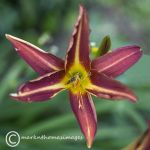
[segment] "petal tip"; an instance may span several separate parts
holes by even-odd
[[[136,45],[137,49],[139,49],[140,53],[141,52],[143,51],[141,47]]]
[[[15,43],[18,41],[22,42],[20,41],[22,40],[18,38],[9,34],[5,34],[6,39],[10,41],[14,46],[15,48]]]
[[[129,92],[127,97],[131,102],[136,103],[138,99],[138,98],[135,94],[134,92],[129,89],[128,88],[129,91],[127,92]]]
[[[94,138],[91,137],[87,139],[87,148],[90,148],[88,149],[92,148]]]
[[[89,148],[89,150],[92,146],[92,142],[87,142],[87,148]]]
[[[133,47],[131,44],[131,49],[132,47],[135,48],[135,51],[140,52],[142,55],[143,51],[141,47],[137,45],[133,45]]]
[[[140,48],[139,46],[140,51],[139,49],[141,55],[142,57],[143,51],[141,47]]]
[[[79,6],[80,10],[83,10],[84,8],[84,7],[81,3]]]
[[[5,34],[6,39],[10,41],[13,37],[13,36],[9,34]]]
[[[16,38],[15,37],[9,34],[5,34],[5,37],[9,40]]]
[[[5,36],[6,38],[9,37],[9,34],[6,33]]]
[[[135,95],[130,98],[131,102],[136,103],[137,101],[137,97]]]
[[[86,14],[86,9],[85,8],[81,3],[79,6],[79,11],[82,17],[83,14]]]
[[[10,43],[11,41],[11,43],[17,52],[18,51],[20,50],[17,48],[18,46],[17,42],[21,42],[26,43],[24,42],[23,41],[23,40],[9,34],[5,34],[7,41],[8,39]]]
[[[10,93],[9,96],[14,99],[17,99],[18,95],[17,93]]]
[[[17,42],[27,43],[27,42],[21,39],[9,34],[5,34],[5,36],[13,45],[16,41]]]

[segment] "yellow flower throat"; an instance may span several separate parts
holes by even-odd
[[[79,93],[84,93],[86,89],[86,88],[90,82],[89,75],[90,77],[90,72],[88,72],[80,65],[76,66],[71,67],[71,68],[66,75],[64,81],[67,89],[70,89],[74,94]]]

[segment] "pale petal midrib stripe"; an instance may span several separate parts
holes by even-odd
[[[62,89],[60,88],[62,88],[63,90],[64,86],[60,84],[55,84],[57,85],[53,85],[41,88],[34,90],[21,93],[23,92],[19,92],[18,95],[19,96],[26,96],[34,94],[41,92],[52,90]]]
[[[75,61],[74,59],[75,63],[79,63],[79,58],[80,44],[81,30],[82,29],[81,24],[82,26],[82,21],[80,20],[78,32],[77,37],[77,39],[75,51]]]
[[[105,67],[105,68],[102,69],[97,72],[102,72],[109,68],[114,66],[124,60],[133,55],[137,53],[138,52],[134,52],[129,55],[127,55],[127,56],[122,58],[117,61],[116,61],[110,65]]]
[[[107,93],[105,94],[109,93],[107,94],[112,94],[112,93],[116,95],[130,97],[131,99],[135,99],[136,98],[126,93],[114,91],[110,89],[102,88],[104,87],[99,87],[95,85],[91,85],[91,86],[86,89],[89,90],[87,89],[94,91],[96,88],[96,91],[98,91],[102,93]]]

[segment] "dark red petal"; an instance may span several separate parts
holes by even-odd
[[[79,94],[74,94],[70,92],[69,93],[71,106],[74,113],[77,119],[81,129],[85,137],[87,142],[87,146],[90,148],[92,144],[96,133],[97,125],[97,119],[95,109],[91,96],[87,93],[82,94],[78,93]]]
[[[144,147],[144,150],[149,150],[150,148],[150,122],[149,120],[148,125],[147,136],[146,143]]]
[[[59,72],[51,73],[50,73],[46,75],[40,77],[34,80],[32,80],[26,83],[21,85],[18,89],[17,93],[13,94],[11,94],[11,97],[18,100],[27,102],[31,102],[44,101],[49,99],[53,97],[60,91],[64,90],[64,86],[62,82],[61,82],[65,75],[64,71],[57,71]]]
[[[123,149],[121,150],[150,150],[150,124],[149,122],[149,126],[148,129],[139,137],[135,139],[137,140],[133,141],[133,142]]]
[[[87,70],[91,69],[90,68],[89,48],[89,31],[88,20],[86,10],[82,7],[84,6],[80,6],[80,11],[78,19],[74,29],[70,43],[69,42],[69,47],[67,51],[66,58],[65,67],[66,65],[66,70],[68,71],[71,66],[77,64],[81,64]]]
[[[101,98],[112,99],[121,99],[125,98],[131,100],[133,102],[137,101],[136,100],[136,97],[131,90],[127,89],[129,88],[127,87],[118,81],[115,80],[110,78],[103,74],[97,72],[93,70],[92,72],[91,70],[91,75],[90,77],[91,81],[91,85],[88,86],[87,89],[89,92],[96,96]]]
[[[18,53],[33,69],[41,75],[52,72],[57,71],[64,69],[64,61],[61,59],[51,54],[44,51],[32,44],[23,40],[10,35],[7,35],[6,33],[6,38],[10,41]]]
[[[118,48],[115,50],[100,57],[92,61],[91,68],[101,73],[103,73],[110,77],[116,77],[122,74],[123,73],[139,60],[142,55],[142,51],[141,51],[140,47],[136,46],[124,46],[126,47],[122,47]]]

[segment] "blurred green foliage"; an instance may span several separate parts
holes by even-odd
[[[14,92],[18,85],[30,79],[37,77],[37,74],[29,68],[22,59],[18,56],[9,43],[5,38],[4,34],[8,33],[24,39],[39,46],[44,49],[59,56],[63,57],[77,16],[79,3],[84,4],[88,11],[91,29],[91,41],[97,42],[99,46],[99,42],[104,36],[109,34],[112,40],[112,48],[114,48],[128,44],[137,44],[142,46],[146,54],[149,54],[150,38],[150,29],[149,31],[150,22],[149,17],[150,11],[149,7],[150,1],[130,0],[97,0],[93,1],[79,0],[37,0],[0,0],[0,52],[1,50],[0,59],[0,150],[12,149],[6,145],[5,140],[6,133],[12,130],[16,130],[21,135],[39,135],[43,134],[50,135],[82,135],[75,119],[69,105],[68,97],[66,93],[62,93],[51,100],[46,102],[28,104],[15,101],[9,97],[9,93]],[[130,143],[133,139],[144,131],[146,127],[146,122],[150,117],[150,102],[149,98],[150,86],[150,69],[148,68],[150,64],[150,56],[143,56],[141,60],[132,68],[117,79],[130,86],[139,97],[139,101],[135,104],[125,101],[106,101],[94,98],[96,108],[98,117],[98,130],[92,150],[116,150],[121,148]],[[86,149],[85,140],[78,141],[64,140],[60,141],[54,140],[47,140],[45,141],[35,140],[22,141],[14,150],[33,150],[50,149],[54,148],[58,150],[73,150],[78,149],[82,150]]]

